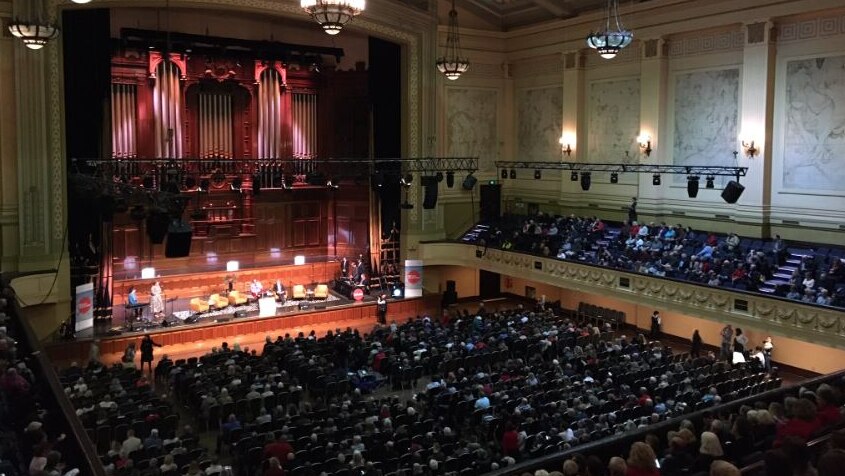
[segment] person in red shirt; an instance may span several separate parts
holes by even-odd
[[[646,405],[647,401],[652,399],[648,394],[647,390],[645,387],[641,387],[640,390],[640,394],[638,400],[638,406],[642,406]]]
[[[294,452],[293,448],[281,434],[276,439],[276,440],[264,446],[263,455],[263,459],[276,458],[281,465],[281,461],[287,461],[287,455]]]
[[[822,426],[819,421],[816,414],[816,408],[812,401],[806,398],[801,398],[794,404],[793,413],[793,417],[789,419],[782,425],[778,427],[774,444],[775,447],[779,447],[785,438],[791,436],[796,436],[806,441],[810,440],[811,435]]]
[[[627,461],[627,467],[626,476],[660,476],[660,472],[657,468],[657,458],[651,446],[644,442],[636,442],[632,444],[629,453],[629,457]]]
[[[836,400],[836,395],[829,386],[823,385],[818,388],[816,396],[817,404],[817,417],[821,426],[827,426],[839,422],[842,418],[841,409]]]
[[[519,455],[519,438],[516,426],[511,422],[507,422],[501,441],[502,451],[505,456],[515,457]]]

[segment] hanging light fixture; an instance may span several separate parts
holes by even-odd
[[[633,33],[624,28],[618,14],[618,0],[608,0],[607,7],[606,21],[603,30],[591,32],[586,41],[589,47],[596,49],[602,58],[611,59],[615,57],[621,49],[629,45],[633,38]]]
[[[437,69],[446,76],[449,80],[457,80],[461,75],[469,69],[469,59],[460,56],[460,40],[458,28],[457,12],[455,8],[455,0],[452,0],[452,7],[449,13],[449,19],[447,39],[444,49],[444,55],[438,58],[436,62]]]
[[[300,5],[323,29],[328,35],[337,35],[346,24],[365,9],[365,0],[300,0]]]
[[[49,41],[56,38],[59,33],[59,28],[55,25],[43,20],[41,13],[41,0],[26,1],[28,11],[25,19],[16,18],[9,24],[8,28],[11,34],[15,37],[21,39],[25,46],[31,49],[36,50],[43,48]],[[33,10],[34,8],[38,9],[37,15]],[[33,4],[38,5],[33,8]]]

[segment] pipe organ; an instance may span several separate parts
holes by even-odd
[[[264,159],[276,159],[283,158],[284,154],[282,147],[282,96],[280,86],[281,79],[279,73],[273,69],[266,69],[260,76],[258,96],[259,105],[258,110],[258,157]]]
[[[198,117],[199,143],[198,154],[200,158],[212,157],[217,158],[230,159],[234,156],[232,132],[233,127],[232,100],[231,95],[223,93],[203,93],[198,94]]]
[[[120,159],[132,158],[137,156],[136,132],[137,116],[137,85],[116,83],[111,86],[112,157]]]
[[[181,158],[183,147],[182,140],[183,136],[182,119],[182,86],[179,78],[180,74],[178,66],[170,61],[165,60],[160,62],[156,70],[156,80],[153,93],[154,127],[155,158]]]
[[[317,121],[318,95],[311,93],[294,93],[292,96],[292,102],[293,158],[306,161],[317,156],[317,129],[318,125]],[[306,173],[311,171],[307,163],[303,162],[298,173]]]

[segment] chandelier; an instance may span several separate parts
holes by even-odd
[[[36,50],[43,48],[49,41],[56,38],[59,34],[59,30],[58,26],[42,20],[40,15],[36,15],[33,9],[33,4],[37,4],[39,11],[42,3],[38,0],[26,2],[28,11],[25,19],[16,18],[8,25],[8,29],[13,36],[22,40],[25,46],[31,49]]]
[[[300,5],[323,29],[328,35],[337,35],[345,25],[355,16],[359,15],[365,8],[365,0],[300,0]]]
[[[461,74],[467,71],[469,67],[469,58],[461,57],[460,52],[460,39],[458,29],[457,12],[455,8],[455,0],[452,0],[452,7],[449,13],[449,21],[447,38],[443,56],[439,57],[436,62],[437,69],[446,76],[449,80],[455,80],[459,78]]]
[[[606,20],[603,30],[593,32],[587,37],[586,41],[588,46],[596,50],[602,58],[611,59],[615,57],[621,49],[629,45],[633,38],[633,33],[624,28],[618,14],[618,0],[608,0]],[[615,29],[610,28],[613,23]]]

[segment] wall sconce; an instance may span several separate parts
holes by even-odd
[[[561,137],[559,141],[561,145],[561,150],[567,157],[571,157],[576,139],[574,133],[564,133]]]
[[[752,158],[759,153],[759,149],[755,146],[755,142],[752,138],[751,140],[741,139],[741,144],[745,153],[748,157]]]
[[[642,134],[637,137],[637,141],[640,148],[641,152],[647,156],[649,156],[652,151],[651,138],[648,134]]]

